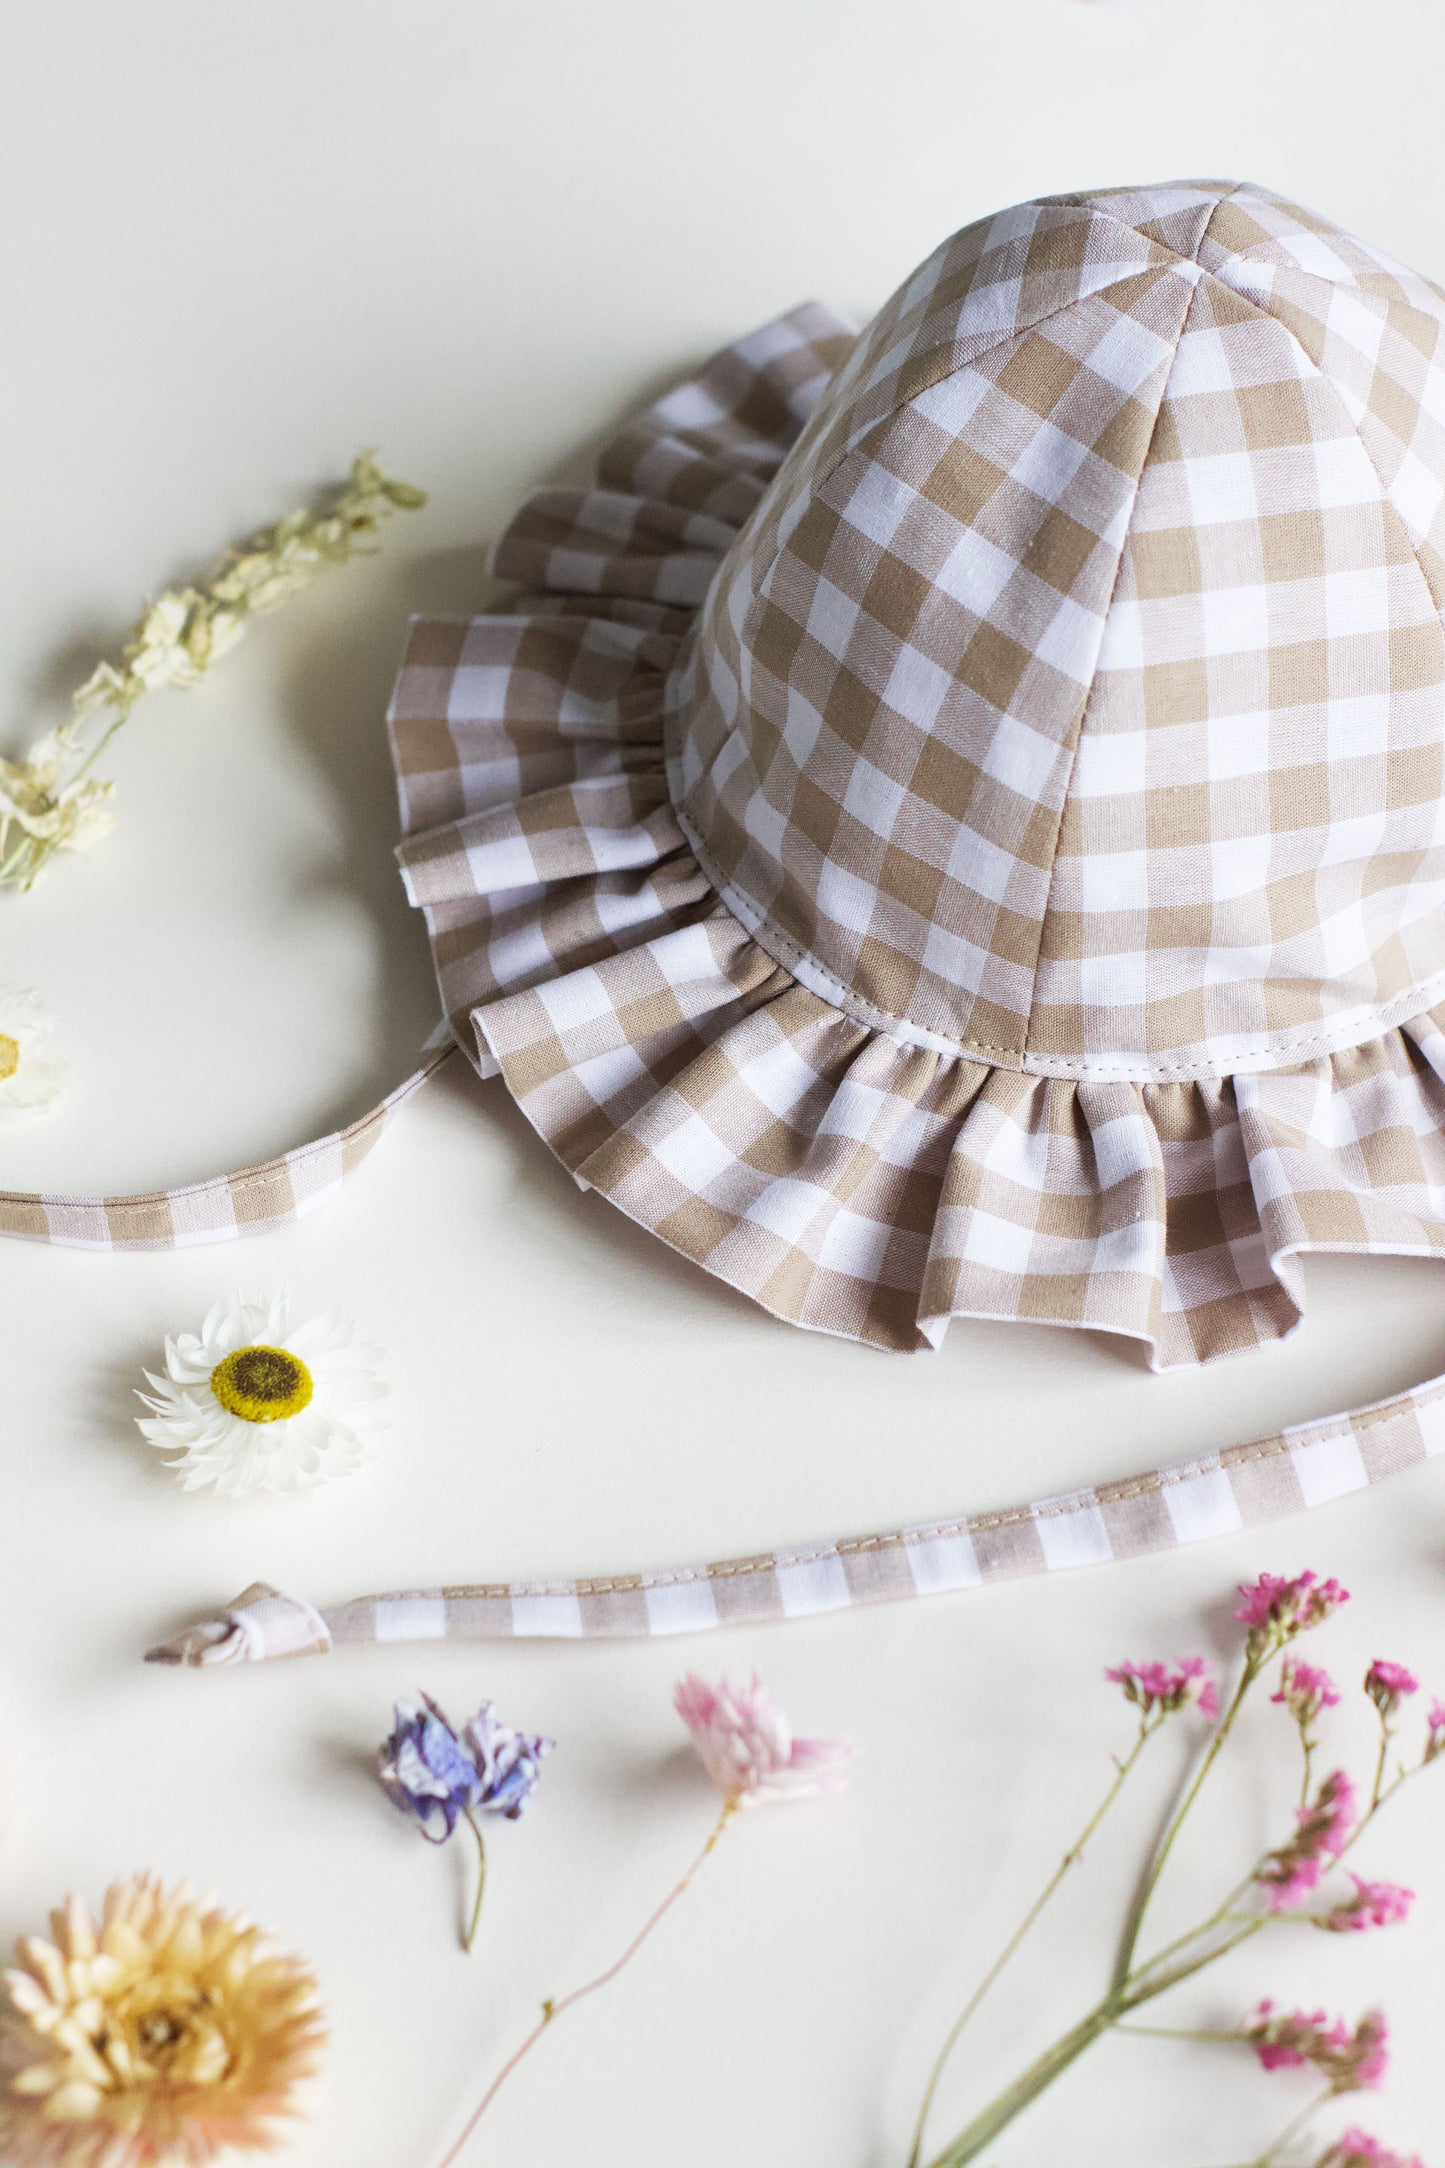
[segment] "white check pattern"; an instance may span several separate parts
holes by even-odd
[[[210,1667],[327,1651],[342,1644],[514,1638],[576,1639],[666,1636],[801,1618],[880,1602],[960,1592],[988,1582],[1132,1558],[1242,1531],[1354,1493],[1445,1452],[1444,1378],[1362,1411],[1289,1428],[1263,1440],[1120,1481],[1011,1509],[696,1567],[549,1582],[491,1583],[361,1597],[323,1610],[258,1582],[218,1617],[195,1624],[148,1652],[149,1661]]]
[[[707,599],[695,647],[672,692],[672,789],[681,822],[715,885],[794,975],[860,1020],[899,1038],[1037,1074],[1150,1083],[1263,1070],[1360,1042],[1445,995],[1445,514],[1445,299],[1426,281],[1268,190],[1210,183],[1049,199],[984,220],[945,243],[883,309],[814,416]]]
[[[1266,191],[1188,184],[1022,206],[945,243],[860,339],[816,306],[763,328],[666,397],[603,452],[596,488],[535,499],[499,544],[496,569],[528,586],[504,614],[417,626],[391,709],[409,894],[426,912],[447,1014],[482,1073],[497,1072],[564,1164],[663,1240],[788,1321],[904,1351],[938,1344],[952,1315],[1026,1319],[1130,1335],[1164,1368],[1279,1337],[1298,1321],[1307,1251],[1445,1252],[1445,1005],[1429,991],[1441,932],[1440,506],[1420,477],[1441,467],[1440,297],[1422,281]]]
[[[342,1130],[308,1142],[271,1161],[169,1190],[136,1195],[82,1196],[0,1191],[0,1234],[64,1247],[103,1251],[148,1251],[184,1248],[268,1232],[297,1220],[330,1201],[369,1153],[409,1097],[456,1049],[451,1044],[432,1054],[386,1098]]]

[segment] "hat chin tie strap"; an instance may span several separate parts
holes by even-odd
[[[323,1610],[255,1583],[219,1617],[193,1626],[148,1652],[147,1661],[208,1667],[326,1651],[340,1644],[443,1640],[645,1638],[805,1617],[873,1603],[961,1591],[983,1583],[1164,1551],[1287,1517],[1357,1491],[1445,1453],[1445,1376],[1370,1407],[1288,1428],[1260,1440],[1102,1485],[1011,1508],[925,1525],[673,1570],[542,1582],[494,1582],[364,1596]]]
[[[204,1667],[262,1661],[283,1656],[327,1652],[331,1646],[331,1634],[322,1616],[308,1603],[282,1594],[267,1583],[252,1583],[221,1618],[203,1622],[147,1653],[147,1661]]]
[[[671,1570],[541,1582],[492,1582],[360,1597],[325,1610],[256,1582],[217,1617],[197,1623],[149,1651],[147,1661],[210,1668],[327,1651],[339,1643],[438,1640],[643,1638],[810,1616],[877,1602],[960,1591],[987,1582],[1160,1552],[1292,1516],[1445,1453],[1444,1376],[1360,1409],[1288,1428],[1256,1441],[1102,1485],[979,1515]],[[404,1103],[455,1051],[451,1041],[435,1049],[387,1098],[346,1128],[259,1166],[173,1190],[128,1197],[63,1197],[0,1192],[0,1234],[84,1249],[158,1251],[287,1225],[328,1200],[369,1152]]]
[[[168,1190],[128,1196],[66,1196],[0,1191],[0,1235],[74,1248],[105,1251],[156,1251],[235,1239],[238,1235],[268,1232],[295,1221],[329,1200],[369,1153],[400,1109],[456,1049],[447,1025],[447,1044],[437,1045],[438,1032],[429,1040],[420,1066],[378,1104],[342,1130],[308,1142],[269,1162]]]

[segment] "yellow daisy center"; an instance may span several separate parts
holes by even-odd
[[[15,1038],[0,1031],[0,1083],[15,1075],[20,1063],[20,1046]]]
[[[257,1343],[231,1351],[211,1372],[209,1384],[216,1398],[230,1413],[247,1422],[264,1423],[292,1417],[302,1411],[313,1398],[314,1383],[307,1365],[287,1350]]]

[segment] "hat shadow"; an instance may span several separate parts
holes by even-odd
[[[495,607],[505,588],[486,570],[492,535],[479,533],[475,540],[407,554],[384,546],[364,567],[365,595],[329,615],[327,630],[288,646],[280,664],[278,712],[297,749],[324,783],[336,820],[337,845],[328,857],[298,870],[292,894],[298,907],[338,903],[363,913],[375,940],[372,1052],[357,1064],[327,1110],[331,1126],[341,1126],[363,1113],[405,1076],[440,1012],[423,916],[406,900],[394,854],[400,835],[396,789],[384,718],[413,615],[463,619]],[[535,478],[532,487],[586,487],[599,452],[627,422],[672,387],[697,357],[685,355],[641,384],[623,408]]]

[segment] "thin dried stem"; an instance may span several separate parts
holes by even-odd
[[[617,1977],[692,1882],[739,1808],[736,1799],[727,1799],[708,1838],[688,1868],[615,1961],[606,1970],[559,1999],[544,2001],[538,2023],[505,2063],[483,2095],[457,2139],[443,2157],[437,2168],[451,2168],[484,2114],[510,2076],[557,2018]]]

